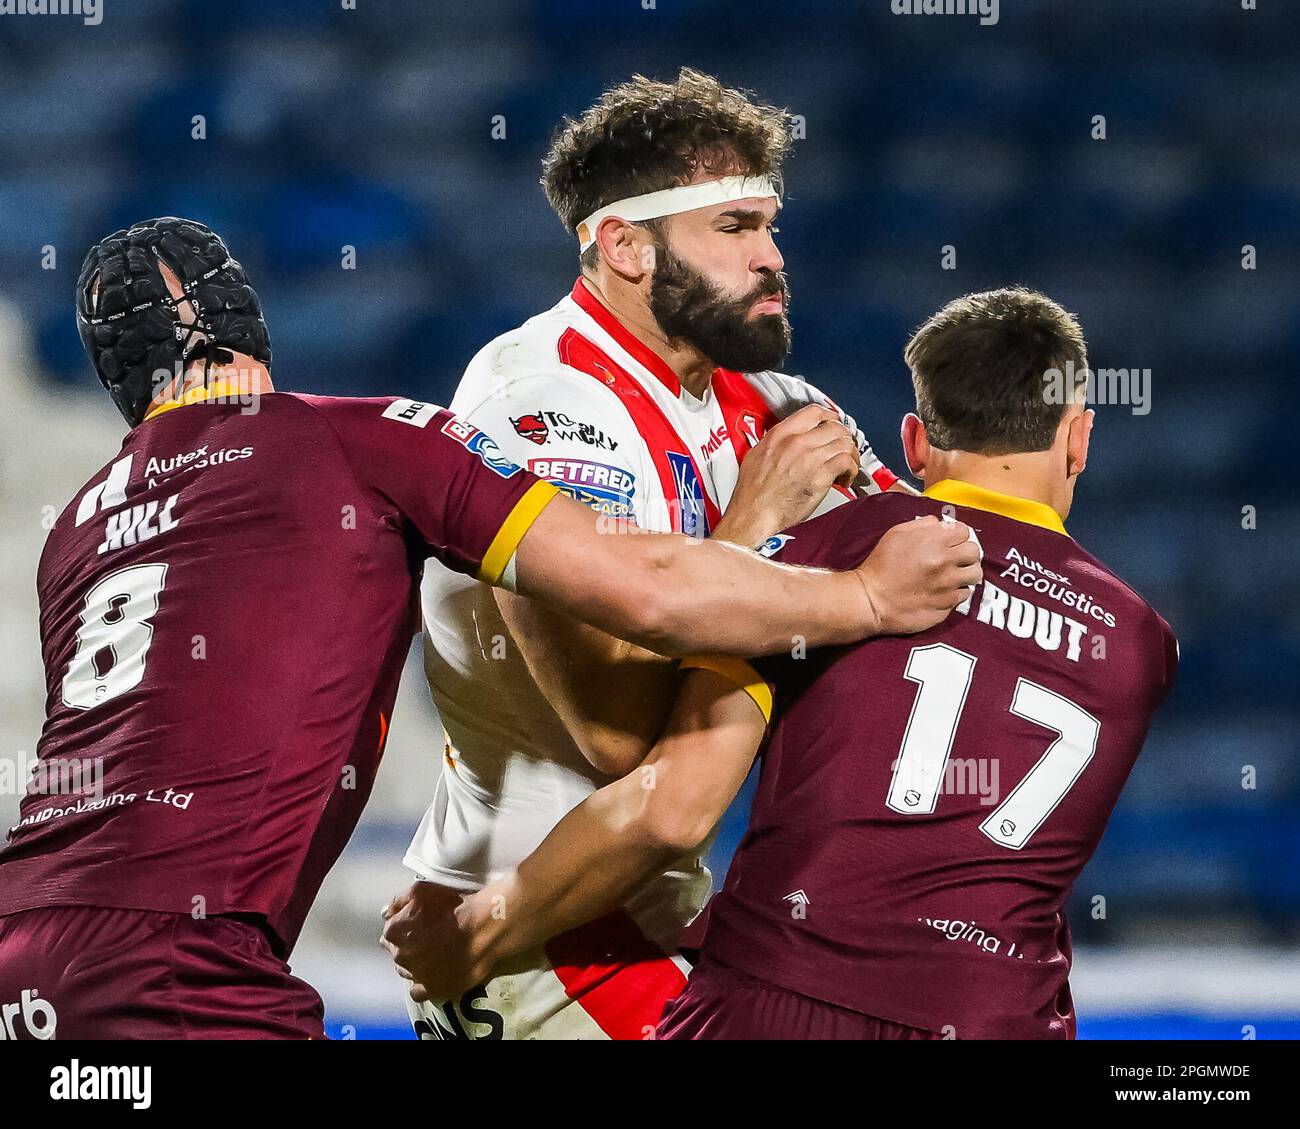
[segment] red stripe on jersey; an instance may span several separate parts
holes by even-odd
[[[631,356],[651,372],[676,396],[680,394],[680,382],[668,363],[631,333],[608,308],[604,306],[589,288],[582,278],[576,281],[570,296],[574,301]]]
[[[883,464],[870,474],[873,480],[882,492],[888,490],[900,480]]]
[[[544,950],[568,997],[578,1003],[612,1040],[643,1040],[658,1022],[665,1005],[686,987],[686,978],[676,964],[642,934],[626,911],[619,910],[549,940]]]
[[[738,461],[742,462],[748,452],[779,419],[742,373],[719,368],[714,370],[711,383]]]
[[[690,460],[699,482],[709,529],[715,528],[722,515],[708,492],[690,447],[680,436],[660,408],[629,374],[602,350],[575,329],[569,327],[560,338],[556,349],[562,363],[592,376],[617,394],[649,449],[671,517],[673,531],[681,531],[682,502],[678,495],[676,477],[666,454],[671,450]]]
[[[746,454],[779,420],[772,409],[742,373],[717,368],[713,375],[713,385],[738,461],[742,463]],[[855,497],[853,491],[837,485],[833,488],[849,498]],[[885,475],[894,478],[888,471],[881,468]]]

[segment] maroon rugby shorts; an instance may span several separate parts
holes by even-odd
[[[667,1004],[654,1036],[659,1040],[938,1040],[942,1035],[876,1018],[767,984],[706,957],[693,970],[683,993]]]
[[[273,953],[267,934],[254,922],[226,917],[197,920],[185,914],[78,906],[36,908],[0,918],[0,1039],[324,1039],[323,1004],[315,990],[291,974],[287,964]]]

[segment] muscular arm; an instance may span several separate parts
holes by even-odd
[[[872,633],[910,633],[939,623],[981,577],[978,546],[969,541],[967,526],[926,517],[890,527],[855,574],[786,567],[736,547],[670,535],[600,533],[602,519],[565,497],[553,499],[519,543],[516,578],[522,592],[549,599],[560,610],[658,649],[762,654],[783,649],[798,634],[811,646]],[[649,764],[650,778],[637,771],[607,787],[563,823],[563,838],[548,848],[534,885],[531,869],[518,923],[502,933],[511,947],[557,922],[599,910],[658,861],[702,840],[737,788],[762,734],[762,716],[743,692],[726,690],[726,681],[692,674],[668,729]],[[384,941],[400,970],[438,996],[460,975],[458,963],[475,933],[459,928],[452,913],[459,896],[432,883],[416,883],[390,906]],[[497,889],[475,905],[496,911],[498,898],[511,893]],[[592,863],[584,852],[589,837],[603,844]],[[605,845],[617,837],[619,845],[606,856]]]
[[[588,761],[607,775],[622,775],[641,763],[667,719],[676,687],[671,666],[661,657],[527,599],[499,590],[496,597],[501,614],[533,678]],[[857,444],[832,411],[812,405],[774,427],[744,461],[732,501],[711,538],[751,548],[777,532],[808,517],[835,480],[848,481],[858,469]]]
[[[621,777],[641,762],[662,725],[672,703],[675,681],[672,664],[662,656],[597,629],[537,602],[498,589],[495,594],[503,619],[532,676],[584,756],[598,771]]]
[[[543,510],[518,545],[516,571],[518,592],[662,655],[704,652],[736,655],[770,654],[787,649],[799,638],[811,646],[851,642],[882,632],[884,591],[894,579],[873,565],[845,574],[783,566],[731,545],[670,534],[650,534],[603,517],[561,495]],[[936,622],[965,596],[945,577],[933,612]],[[930,563],[942,569],[949,561],[933,556]]]
[[[672,664],[662,656],[597,629],[537,602],[500,589],[494,592],[501,614],[532,676],[587,760],[605,774],[622,776],[641,764],[667,720],[676,689],[676,677]],[[736,544],[758,544],[777,529],[755,534],[746,514],[744,526],[724,519],[713,537]]]
[[[445,936],[430,959],[430,949],[403,948],[412,916],[412,901],[397,902],[384,937],[401,971],[415,982],[412,998],[453,998],[466,986],[484,979],[496,962],[596,917],[620,903],[630,888],[706,838],[743,783],[765,731],[765,716],[743,689],[710,670],[693,670],[685,676],[667,728],[640,769],[598,790],[570,812],[519,867],[464,900],[451,916],[440,902]]]

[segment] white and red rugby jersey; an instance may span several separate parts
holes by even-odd
[[[702,400],[683,389],[669,366],[629,332],[580,280],[557,305],[489,343],[470,363],[449,408],[494,438],[505,456],[602,512],[635,520],[643,528],[707,536],[729,502],[743,457],[773,423],[812,401],[839,408],[800,378],[772,372],[743,374],[718,369]],[[605,781],[585,759],[534,682],[509,637],[490,589],[430,562],[423,586],[426,674],[447,735],[449,752],[433,799],[405,859],[408,866],[427,878],[468,889],[524,859],[566,813]],[[697,859],[688,859],[638,892],[627,908],[647,936],[671,953],[681,930],[701,909],[709,893],[710,876]],[[865,460],[859,490],[877,493],[896,481],[858,433]],[[825,509],[846,499],[833,491]]]

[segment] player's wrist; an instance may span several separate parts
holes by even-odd
[[[861,638],[868,638],[887,633],[885,609],[886,603],[880,590],[879,578],[869,561],[858,568],[844,575],[847,583],[849,606],[855,608],[857,613],[857,622],[861,628]]]
[[[711,534],[712,539],[730,542],[747,549],[754,549],[780,529],[773,515],[732,505]]]
[[[474,980],[484,979],[495,961],[506,955],[511,926],[517,915],[512,915],[515,901],[515,875],[513,871],[466,898],[457,912],[458,923],[466,938],[466,955]]]

